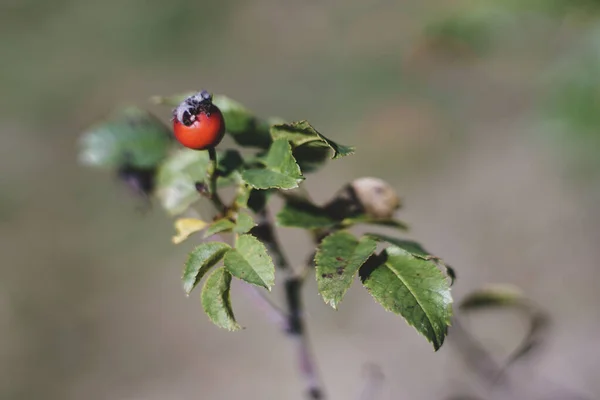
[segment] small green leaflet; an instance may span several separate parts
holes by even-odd
[[[405,320],[427,339],[437,351],[443,343],[450,325],[452,313],[452,299],[449,284],[447,280],[433,262],[418,258],[397,246],[390,246],[384,251],[382,264],[373,269],[367,276],[363,277],[363,284],[373,297],[379,303],[387,310],[403,316]]]
[[[222,267],[217,269],[209,276],[204,285],[201,296],[202,305],[204,310],[214,324],[222,328],[232,331],[241,329],[235,319],[232,308],[230,297],[231,274],[224,268]]]
[[[256,225],[251,215],[245,212],[241,211],[237,214],[236,224],[233,230],[236,233],[242,234],[246,233],[252,229]]]
[[[89,165],[103,167],[117,167],[124,164],[139,168],[154,168],[166,157],[171,143],[171,135],[169,129],[159,120],[147,111],[134,107],[127,107],[112,115],[109,119],[94,126],[84,133],[80,140],[80,151],[79,158],[82,163]]]
[[[183,277],[182,276],[184,290],[188,296],[202,278],[213,266],[219,262],[231,247],[225,243],[219,242],[207,242],[199,245],[190,253],[186,262]]]
[[[236,241],[235,249],[231,250],[225,255],[224,262],[226,268],[232,275],[247,282],[270,290],[275,281],[275,276],[274,265],[263,243],[250,234],[245,234],[238,237]]]
[[[340,145],[327,138],[311,126],[307,121],[303,120],[289,124],[281,124],[273,125],[270,130],[271,135],[274,140],[284,139],[292,143],[293,147],[297,147],[310,144],[314,146],[328,147],[332,149],[334,153],[332,157],[334,159],[353,154],[354,152],[354,147]]]
[[[361,238],[360,241],[348,232],[340,231],[327,236],[321,243],[315,256],[316,274],[318,289],[325,302],[329,304],[336,310],[344,295],[351,285],[359,269],[375,251],[377,245],[376,241],[366,237]]]
[[[207,229],[204,234],[204,238],[207,238],[216,234],[227,231],[231,231],[235,227],[235,223],[227,218],[222,218],[212,223]]]
[[[266,168],[255,168],[245,170],[242,174],[242,179],[251,186],[257,189],[267,189],[271,188],[288,189],[296,188],[304,178],[293,156],[290,144],[285,139],[273,141],[268,153],[264,159],[264,164]]]

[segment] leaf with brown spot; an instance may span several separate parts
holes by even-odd
[[[321,243],[315,257],[317,282],[319,291],[325,301],[336,309],[348,289],[351,285],[359,269],[373,253],[376,247],[376,242],[368,237],[364,237],[359,241],[352,234],[342,231],[333,234],[325,238]]]

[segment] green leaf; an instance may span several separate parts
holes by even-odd
[[[227,231],[231,231],[236,225],[234,222],[227,218],[222,218],[212,223],[207,229],[204,234],[204,238],[207,238],[216,234]]]
[[[219,242],[207,242],[199,245],[191,252],[185,265],[184,273],[182,278],[184,289],[187,295],[191,292],[198,283],[211,267],[218,263],[231,248],[230,246],[225,243]]]
[[[242,234],[246,233],[252,229],[256,224],[253,219],[251,215],[245,212],[238,212],[235,228],[232,230],[237,233]]]
[[[125,164],[140,168],[153,168],[166,157],[171,143],[171,135],[169,129],[150,113],[144,110],[134,107],[129,107],[121,110],[111,116],[106,120],[92,127],[83,134],[80,140],[80,151],[79,158],[82,163],[94,166],[107,167],[115,167]]]
[[[344,295],[351,285],[359,269],[376,250],[377,242],[367,237],[363,237],[359,242],[351,233],[341,231],[332,234],[326,237],[321,243],[317,251],[315,258],[317,283],[319,292],[326,303],[331,305],[336,310]]]
[[[346,146],[340,145],[327,138],[311,126],[308,122],[303,120],[289,124],[279,124],[271,126],[270,133],[274,140],[284,139],[292,143],[293,147],[297,147],[310,144],[314,146],[328,147],[333,150],[334,153],[332,157],[334,159],[353,154],[354,152],[354,148],[350,146]]]
[[[363,284],[374,298],[378,302],[387,310],[403,316],[407,322],[433,344],[435,350],[439,349],[443,343],[446,336],[452,314],[452,299],[449,284],[447,280],[433,262],[421,259],[396,246],[390,246],[384,251],[381,265],[375,267],[367,276],[363,276]]]
[[[225,268],[218,268],[209,276],[204,285],[201,296],[202,304],[204,310],[214,324],[222,328],[232,331],[241,329],[235,319],[232,308],[230,297],[231,275]]]
[[[224,262],[226,268],[232,275],[249,283],[266,288],[270,290],[274,283],[274,265],[265,247],[260,241],[250,234],[244,234],[237,239],[235,249],[231,250],[225,257]]]
[[[232,137],[237,144],[244,146],[257,147],[267,149],[271,144],[272,140],[269,133],[269,123],[261,120],[256,117],[241,104],[225,96],[218,95],[213,97],[213,102],[221,111],[225,120],[226,130]]]
[[[311,229],[328,228],[336,225],[337,221],[328,216],[326,211],[310,202],[299,199],[288,199],[281,211],[276,215],[278,225],[288,227],[294,227],[306,229]]]
[[[200,219],[192,218],[180,218],[175,223],[175,227],[177,234],[171,238],[174,244],[179,244],[187,239],[191,235],[204,229],[208,224]]]
[[[267,189],[271,188],[288,189],[296,188],[304,178],[292,154],[291,146],[287,141],[283,140],[276,140],[272,145],[263,161],[266,168],[262,169],[255,168],[245,170],[242,174],[242,178],[252,187],[258,189]]]

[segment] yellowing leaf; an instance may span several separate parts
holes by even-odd
[[[173,236],[172,241],[174,244],[178,244],[184,241],[191,235],[204,229],[207,225],[207,223],[199,219],[191,218],[182,218],[175,221],[175,227],[177,234]]]

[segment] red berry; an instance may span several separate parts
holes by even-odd
[[[192,120],[190,125],[186,125],[176,117],[173,120],[174,135],[180,143],[186,147],[197,150],[203,150],[217,146],[223,138],[225,131],[225,124],[223,116],[218,107],[211,103],[197,110],[197,114],[192,114]]]

